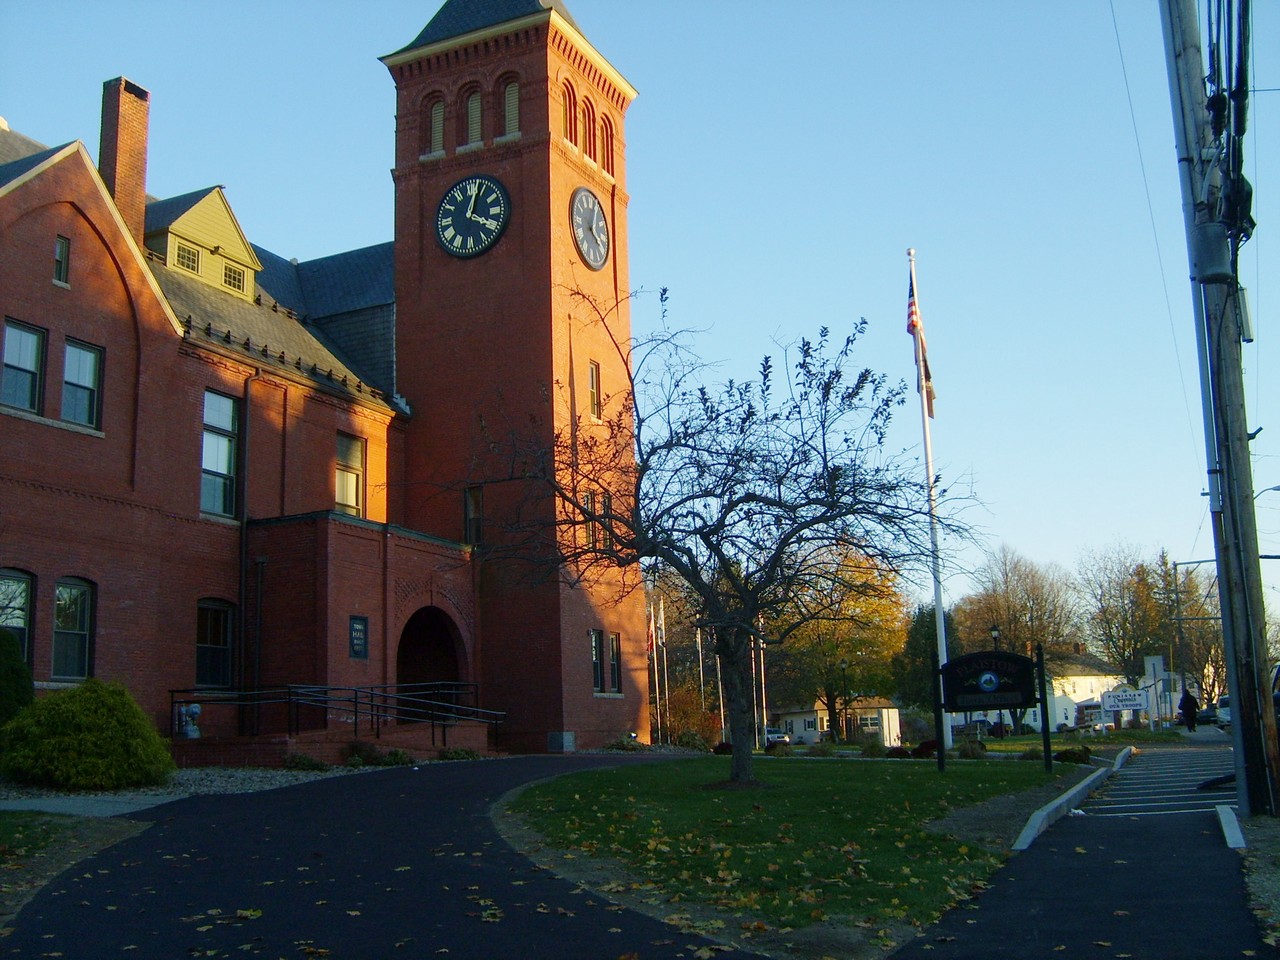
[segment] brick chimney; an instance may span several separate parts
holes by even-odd
[[[149,115],[149,91],[122,77],[105,82],[103,89],[99,171],[123,218],[128,229],[140,247],[143,243],[145,220],[146,174]]]

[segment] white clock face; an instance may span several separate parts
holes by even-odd
[[[580,186],[572,195],[570,209],[570,223],[576,247],[584,263],[593,270],[601,270],[608,258],[610,242],[608,224],[600,201],[592,191]]]
[[[510,201],[502,184],[492,177],[477,175],[465,178],[451,187],[440,201],[436,221],[437,239],[443,249],[454,256],[464,258],[477,256],[487,251],[498,241],[510,218]]]

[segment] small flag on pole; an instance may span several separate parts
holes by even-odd
[[[650,656],[654,653],[655,639],[655,618],[653,606],[649,604],[649,619],[647,631],[647,651]]]
[[[935,393],[927,356],[927,350],[923,324],[918,307],[914,287],[914,272],[909,279],[909,292],[907,312],[907,332],[913,337],[916,348],[916,362],[918,370],[918,391],[923,391],[926,403],[927,413],[930,418],[934,418],[934,407]]]

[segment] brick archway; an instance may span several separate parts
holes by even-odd
[[[398,684],[465,681],[470,673],[460,632],[452,619],[440,607],[421,607],[407,621],[399,639],[396,656],[396,676]]]

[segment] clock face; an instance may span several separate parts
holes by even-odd
[[[455,256],[464,258],[477,256],[486,252],[497,242],[507,225],[510,217],[510,201],[504,186],[494,178],[482,175],[473,175],[460,180],[446,192],[439,204],[436,221],[437,240],[445,251]]]
[[[610,241],[608,224],[600,201],[592,191],[581,186],[572,194],[570,210],[570,221],[575,243],[581,258],[593,270],[600,270],[607,261]]]

